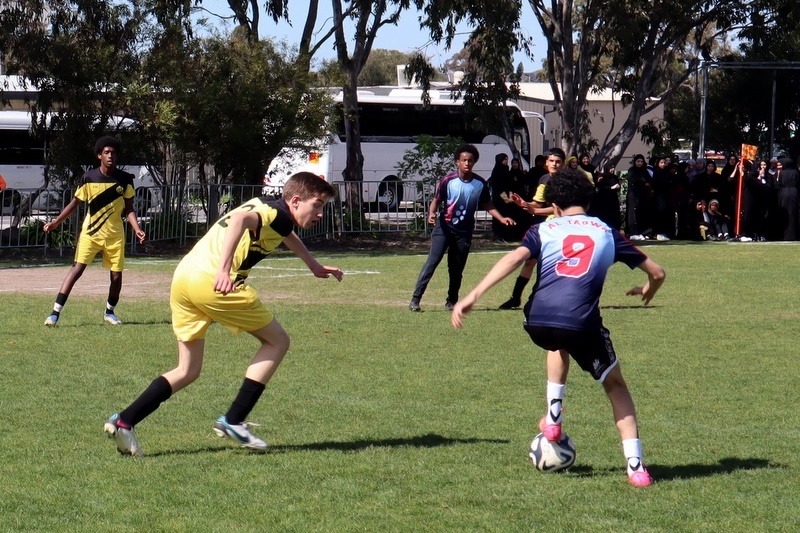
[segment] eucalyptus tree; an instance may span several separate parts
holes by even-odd
[[[603,141],[594,158],[595,163],[606,159],[616,162],[639,130],[642,116],[667,100],[687,82],[703,60],[710,59],[715,41],[742,26],[757,3],[751,0],[624,0],[617,2],[598,0],[527,0],[548,43],[545,65],[560,119],[562,148],[571,152],[586,146],[593,141],[587,136],[590,118],[586,99],[593,90],[612,89],[628,112],[615,133]]]

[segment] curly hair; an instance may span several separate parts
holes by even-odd
[[[547,203],[556,205],[562,209],[566,209],[570,207],[577,206],[588,208],[594,194],[594,185],[580,172],[570,168],[566,168],[554,174],[547,183],[544,193],[545,199]]]

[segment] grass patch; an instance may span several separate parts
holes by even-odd
[[[204,375],[136,428],[146,458],[121,458],[100,430],[107,415],[127,405],[156,376],[176,364],[167,297],[135,298],[124,289],[118,312],[126,325],[115,329],[100,322],[104,298],[83,296],[78,284],[55,330],[41,326],[55,295],[3,293],[0,308],[0,457],[0,531],[650,531],[788,531],[800,528],[800,493],[795,480],[800,458],[796,342],[800,334],[800,305],[792,285],[798,248],[792,245],[670,245],[644,248],[668,273],[668,280],[649,308],[623,294],[644,276],[617,264],[610,273],[601,309],[638,408],[645,454],[657,484],[643,491],[627,485],[620,445],[602,389],[574,365],[566,398],[565,428],[579,448],[575,466],[564,474],[540,474],[527,461],[527,448],[544,408],[544,358],[521,328],[521,311],[496,311],[512,289],[513,276],[484,297],[461,331],[452,330],[445,308],[446,266],[441,264],[422,302],[423,314],[405,309],[425,255],[319,252],[320,261],[348,271],[342,283],[310,277],[300,260],[283,256],[265,261],[253,272],[252,281],[293,339],[292,349],[250,418],[264,425],[255,431],[272,445],[268,454],[246,452],[214,437],[210,425],[229,405],[256,344],[248,335],[235,337],[216,324],[208,335]],[[464,290],[469,290],[500,256],[475,250],[465,271]],[[129,258],[128,270],[170,274],[177,262]],[[35,284],[37,268],[27,271]]]

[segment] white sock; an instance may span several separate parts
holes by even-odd
[[[631,472],[644,469],[642,461],[642,450],[640,438],[635,438],[633,439],[624,439],[622,442],[624,455],[627,461],[628,471]]]
[[[563,409],[563,401],[565,394],[565,384],[548,381],[547,384],[547,402],[548,410],[546,418],[546,424],[556,424],[561,423],[561,413]]]
[[[106,310],[105,312],[108,314],[113,313],[114,311],[115,306],[113,306],[107,303]]]

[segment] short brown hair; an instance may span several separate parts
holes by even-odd
[[[311,197],[316,197],[328,199],[336,196],[336,189],[321,177],[309,172],[298,172],[291,176],[284,185],[282,196],[283,200],[289,200],[294,196],[298,196],[303,199],[307,199]]]

